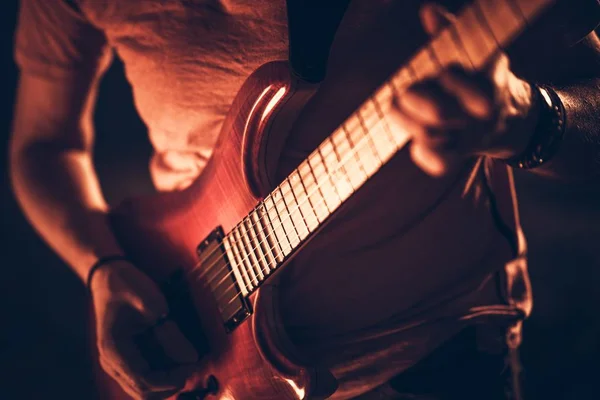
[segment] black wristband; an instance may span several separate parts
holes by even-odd
[[[110,256],[101,257],[93,264],[88,273],[87,280],[87,286],[88,290],[91,290],[91,282],[94,274],[98,269],[111,263],[117,261],[124,261],[131,262],[128,258],[122,255],[108,255]]]
[[[552,88],[540,85],[532,85],[539,104],[540,113],[538,122],[530,140],[524,152],[512,158],[503,161],[514,168],[526,169],[530,169],[538,167],[549,161],[558,151],[566,130],[566,112],[563,104],[560,98]]]

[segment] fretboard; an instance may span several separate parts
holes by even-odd
[[[454,22],[443,30],[413,56],[410,61],[390,78],[341,125],[243,220],[224,239],[224,246],[237,284],[243,295],[248,295],[257,288],[290,257],[293,252],[305,241],[355,192],[408,142],[410,134],[397,128],[391,129],[387,117],[393,99],[417,81],[434,76],[444,67],[458,63],[468,69],[479,70],[499,50],[506,47],[543,9],[552,4],[554,0],[479,0],[462,9]]]

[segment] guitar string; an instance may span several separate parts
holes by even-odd
[[[340,162],[334,172],[339,182],[339,176],[338,172],[354,155],[355,152],[354,149],[360,149],[364,147],[365,145],[369,145],[371,148],[373,144],[369,143],[371,140],[371,138],[367,136],[363,136],[359,141],[355,147],[352,152],[353,154],[348,154],[348,159],[347,159],[342,162]],[[314,189],[311,194],[308,194],[306,199],[303,199],[303,200],[299,205],[294,207],[294,210],[287,215],[286,216],[283,221],[291,218],[291,214],[293,214],[293,212],[301,211],[300,206],[310,200],[309,198],[312,193],[316,193]],[[389,125],[388,127],[387,122],[385,119],[379,119],[377,122],[371,129],[376,126],[381,124],[382,123],[386,124],[383,128],[387,133],[389,135],[393,138],[393,135],[389,129]],[[271,247],[269,243],[265,240],[261,240],[258,245],[265,244],[265,247],[269,250],[273,250],[276,246]],[[221,277],[221,280],[215,286],[221,285],[223,281],[233,274],[235,272],[233,271],[228,272],[225,276]],[[262,272],[266,272],[267,277],[271,272],[275,270],[275,268],[274,267],[271,271],[263,269],[259,262],[257,265],[258,269]],[[240,284],[238,283],[236,278],[236,281],[229,286],[224,290],[224,292],[218,299],[224,295],[225,294],[237,283]],[[249,262],[250,254],[249,254],[242,258],[240,257],[241,262],[237,262],[238,264],[242,264],[245,260]],[[206,268],[209,268],[213,266],[219,262],[225,259],[224,255],[218,259],[214,262],[208,267]],[[254,284],[255,279],[248,279],[252,286],[252,290],[257,287],[258,287],[258,284]],[[321,196],[321,198],[318,202],[318,204],[325,203],[326,207],[326,199]],[[210,285],[219,275],[219,273],[206,283]],[[396,149],[389,155],[393,155],[399,149],[398,145],[394,145],[396,146]],[[306,237],[305,236],[302,240],[298,235],[298,242],[300,242],[306,239]],[[244,281],[244,285],[248,291],[250,291],[246,282]],[[283,222],[279,224],[277,228],[283,226]],[[251,250],[255,250],[261,246],[256,246]],[[267,234],[266,236],[265,234],[265,239],[270,236],[273,236],[269,234]],[[236,299],[239,294],[233,298],[230,302]],[[290,253],[284,255],[283,260],[286,256],[290,254]],[[218,272],[228,268],[224,267],[226,268],[220,268],[222,269]],[[203,274],[198,277],[198,279],[203,276],[205,275]],[[217,251],[216,249],[210,254],[212,254]],[[380,168],[383,164],[383,163],[378,167],[376,168]],[[294,246],[290,246],[290,248],[296,247]],[[199,272],[204,272],[205,268],[203,270]],[[270,267],[269,263],[266,264]],[[309,234],[313,232],[308,232]],[[316,214],[315,212],[315,216],[316,218]],[[241,266],[244,268],[246,267]],[[275,239],[277,239],[276,236]],[[226,265],[228,265],[227,262]],[[258,279],[255,280],[258,281]],[[319,186],[321,185],[316,185]],[[289,238],[288,241],[289,243]],[[260,283],[262,282],[257,282]]]

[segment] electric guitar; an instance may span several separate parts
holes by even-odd
[[[127,255],[161,286],[170,306],[171,316],[199,350],[197,372],[188,381],[178,399],[307,399],[326,398],[336,391],[336,382],[329,371],[314,368],[296,357],[277,317],[275,293],[262,284],[274,278],[331,219],[333,214],[409,141],[410,132],[389,129],[387,117],[394,98],[415,82],[435,75],[444,66],[458,62],[470,68],[479,69],[500,49],[505,48],[531,21],[552,4],[553,0],[477,0],[458,13],[455,21],[418,50],[281,182],[276,182],[274,177],[279,155],[291,126],[317,88],[293,78],[285,61],[264,64],[248,78],[239,92],[224,123],[213,156],[199,178],[184,191],[128,200],[110,213],[114,232]],[[159,368],[169,362],[158,347],[153,345],[148,335],[140,335],[136,340],[153,367]]]

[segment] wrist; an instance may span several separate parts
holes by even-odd
[[[117,254],[98,258],[96,262],[90,267],[86,280],[87,287],[92,295],[100,289],[104,292],[107,287],[110,287],[110,281],[115,274],[120,274],[124,269],[128,269],[134,267],[132,263],[124,256]]]
[[[507,159],[519,156],[525,152],[530,143],[540,119],[541,104],[540,103],[540,94],[535,85],[525,82],[527,90],[527,106],[522,118],[517,129],[515,129],[510,141],[506,154],[505,154],[498,158]]]
[[[526,169],[530,169],[538,167],[549,161],[558,151],[562,142],[566,129],[566,112],[561,100],[557,93],[552,88],[545,86],[533,85],[534,89],[537,94],[538,112],[538,117],[528,141],[525,149],[509,157],[504,157],[503,161],[507,164],[515,168]]]
[[[539,93],[535,86],[525,81],[519,80],[519,85],[522,89],[511,95],[510,105],[507,112],[499,120],[496,129],[504,133],[498,136],[492,145],[490,143],[490,150],[485,153],[488,156],[498,159],[509,159],[517,156],[523,153],[527,148],[530,142],[540,118],[540,104]]]

